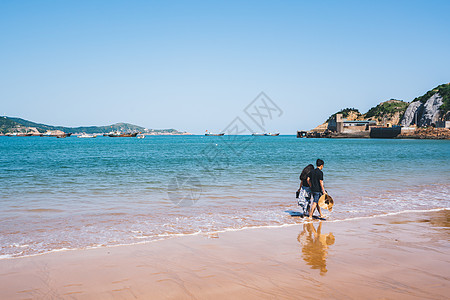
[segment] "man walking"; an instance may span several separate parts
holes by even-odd
[[[316,164],[317,168],[311,171],[308,176],[307,180],[309,185],[310,185],[311,191],[313,195],[313,202],[309,215],[309,219],[312,219],[313,213],[316,207],[317,207],[319,213],[321,218],[323,218],[320,207],[318,205],[319,198],[324,194],[326,194],[326,192],[324,188],[323,179],[323,174],[322,170],[324,166],[324,161],[320,159],[317,159]]]

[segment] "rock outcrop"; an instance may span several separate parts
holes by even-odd
[[[423,112],[423,105],[424,104],[419,101],[415,101],[417,102],[412,102],[407,108],[403,117],[400,123],[402,126],[406,126],[407,127],[414,124],[418,123],[418,120],[420,120]]]
[[[442,98],[439,93],[436,93],[426,101],[421,119],[420,118],[419,125],[421,127],[425,126],[429,126],[432,124],[436,124],[437,121],[439,121],[440,113],[440,108],[443,103]]]
[[[411,103],[406,110],[404,115],[401,121],[401,125],[407,127],[412,125],[416,125],[419,127],[429,126],[439,121],[440,115],[440,108],[443,103],[443,99],[439,93],[435,93],[424,103],[417,101]]]

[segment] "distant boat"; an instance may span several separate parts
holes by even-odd
[[[279,133],[266,133],[263,135],[268,136],[278,136],[281,134]]]
[[[64,138],[69,137],[73,134],[71,133],[63,133],[65,134],[57,135],[55,136],[58,138]]]
[[[138,132],[132,133],[126,133],[116,132],[112,132],[107,135],[110,137],[136,137],[138,134]]]
[[[82,133],[84,134],[79,135],[78,138],[96,138],[97,136],[97,135]]]
[[[264,136],[267,134],[265,133],[253,133],[252,136]]]
[[[222,136],[226,133],[216,133],[218,134],[212,133],[205,133],[205,136]]]
[[[142,139],[145,138],[145,135],[138,135],[137,137],[138,139]]]

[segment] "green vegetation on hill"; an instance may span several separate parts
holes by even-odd
[[[127,123],[117,123],[112,125],[104,126],[71,127],[55,126],[37,123],[19,118],[5,117],[0,117],[0,133],[14,132],[16,127],[32,127],[36,128],[39,132],[43,133],[49,130],[58,130],[62,131],[66,133],[86,133],[90,134],[97,133],[108,133],[112,131],[127,132],[144,132],[163,133],[176,134],[181,132],[174,129],[166,129],[156,130],[152,129],[148,130],[143,127]]]
[[[334,119],[337,114],[342,114],[343,116],[343,118],[347,118],[349,115],[349,114],[353,112],[354,113],[359,116],[361,115],[361,114],[358,109],[352,108],[344,108],[346,109],[341,109],[340,111],[333,114],[328,118],[326,122],[328,122],[333,119]]]
[[[6,134],[5,133],[9,132],[10,128],[16,128],[21,126],[21,125],[14,121],[6,117],[0,117],[0,133]]]
[[[335,118],[336,114],[342,114],[344,119],[348,118],[351,113],[354,116],[359,119],[368,119],[375,120],[379,122],[382,120],[390,120],[395,123],[400,120],[409,104],[410,103],[399,100],[391,99],[391,100],[383,102],[372,108],[365,114],[361,114],[358,109],[354,108],[347,108],[343,109],[338,112],[331,115],[326,122],[329,122]]]
[[[58,130],[60,129],[55,129],[55,127],[53,126],[33,122],[19,118],[9,117],[5,117],[23,126],[28,127],[35,127],[39,132],[43,133],[47,131],[48,130]]]
[[[76,127],[72,127],[54,126],[38,123],[37,123],[19,118],[8,118],[11,120],[20,124],[27,127],[35,127],[38,131],[43,132],[50,130],[60,130],[67,133],[79,133],[83,132],[88,133],[107,133],[112,131],[131,132],[144,132],[145,128],[138,126],[126,123],[119,123],[107,126],[96,126]]]
[[[400,118],[402,117],[407,108],[409,104],[410,103],[399,100],[391,99],[391,100],[384,102],[381,103],[376,106],[371,108],[368,112],[364,114],[364,118],[372,118],[383,119],[384,116],[396,114],[394,113],[399,112]]]

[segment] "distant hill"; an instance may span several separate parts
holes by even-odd
[[[380,125],[387,123],[394,125],[398,124],[402,118],[406,110],[409,105],[409,103],[401,100],[391,99],[381,103],[376,106],[369,109],[366,113],[362,114],[358,109],[354,108],[346,108],[339,111],[331,115],[325,122],[312,130],[321,131],[326,129],[330,121],[335,118],[336,114],[342,114],[343,118],[351,121],[360,120],[369,120],[376,121]]]
[[[0,133],[4,133],[8,132],[12,129],[16,130],[17,129],[22,127],[22,125],[6,117],[0,117]]]
[[[398,125],[403,116],[406,110],[410,103],[400,100],[392,99],[387,101],[383,102],[372,108],[366,113],[362,117],[366,119],[375,121],[380,124],[383,123],[389,123],[394,125]]]
[[[33,128],[42,133],[48,131],[59,130],[68,133],[108,133],[112,131],[129,132],[156,133],[154,134],[179,134],[183,133],[173,129],[163,129],[159,130],[151,129],[147,129],[143,127],[127,123],[120,123],[104,126],[91,126],[71,127],[55,126],[44,124],[34,122],[19,118],[2,116],[4,117],[0,117],[0,133],[15,132],[25,132]]]

